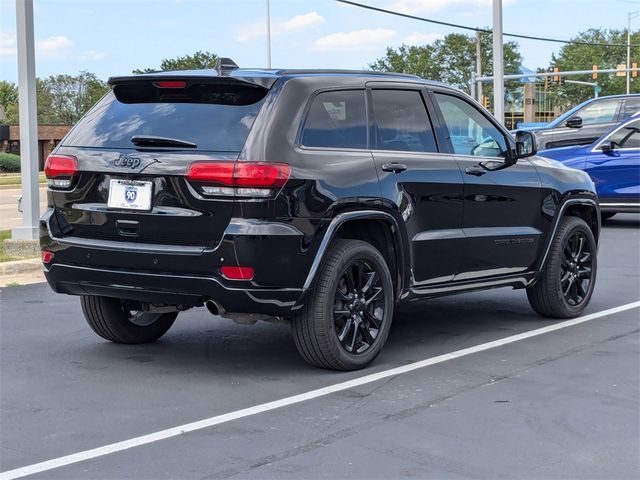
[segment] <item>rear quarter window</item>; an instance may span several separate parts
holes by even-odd
[[[189,92],[166,92],[162,95],[152,95],[143,87],[137,91],[130,89],[108,94],[89,111],[64,140],[64,146],[123,149],[135,147],[131,141],[132,136],[141,135],[175,138],[195,143],[198,150],[213,151],[237,151],[241,150],[268,91],[264,89],[233,87],[226,85],[201,85]]]
[[[346,90],[319,93],[313,100],[304,122],[301,137],[301,145],[309,147],[344,148],[367,149],[367,130],[365,97],[364,90]]]

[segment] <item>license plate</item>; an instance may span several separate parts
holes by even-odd
[[[108,207],[112,208],[136,210],[143,210],[147,211],[151,210],[152,182],[142,181],[111,179],[110,184],[108,202]]]

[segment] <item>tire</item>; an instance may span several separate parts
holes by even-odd
[[[97,296],[81,296],[81,302],[82,310],[89,325],[96,334],[105,339],[116,343],[129,344],[136,344],[149,343],[156,340],[169,330],[177,316],[178,312],[160,314],[139,312],[126,307],[120,299]]]
[[[584,220],[576,217],[568,216],[562,219],[554,237],[549,252],[549,256],[537,282],[527,289],[527,295],[532,308],[539,314],[546,317],[559,318],[571,318],[580,315],[589,302],[595,285],[597,269],[597,246],[592,232]]]
[[[615,216],[617,212],[601,212],[601,219],[603,222],[610,219],[614,216]]]
[[[315,285],[300,312],[292,319],[291,326],[295,345],[306,362],[317,367],[336,370],[354,370],[363,368],[370,364],[380,352],[388,336],[394,310],[394,290],[389,269],[382,254],[367,242],[356,240],[337,240],[331,244],[319,270]],[[360,292],[356,298],[355,292]]]

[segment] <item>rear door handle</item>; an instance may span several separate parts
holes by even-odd
[[[387,163],[382,165],[382,170],[387,172],[400,173],[404,171],[408,168],[406,165],[398,163],[393,162],[391,163]]]
[[[469,167],[465,169],[465,172],[470,175],[479,176],[480,176],[484,175],[487,171],[486,169],[481,166],[477,165],[475,166]]]

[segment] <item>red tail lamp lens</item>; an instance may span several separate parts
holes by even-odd
[[[42,262],[46,264],[48,264],[52,261],[54,257],[54,253],[50,251],[46,250],[43,250],[42,253]]]
[[[183,89],[187,86],[185,81],[157,81],[159,82],[154,82],[154,85],[158,88],[182,89]]]
[[[71,177],[77,175],[77,161],[76,157],[63,155],[49,155],[45,163],[45,174],[48,179],[59,177]]]
[[[291,174],[290,165],[283,163],[245,162],[212,162],[205,161],[192,163],[185,174],[188,180],[193,181],[218,184],[235,187],[268,188],[280,188],[285,185]]]
[[[227,279],[232,280],[252,280],[254,276],[254,268],[249,267],[222,266],[220,269],[221,274]]]

